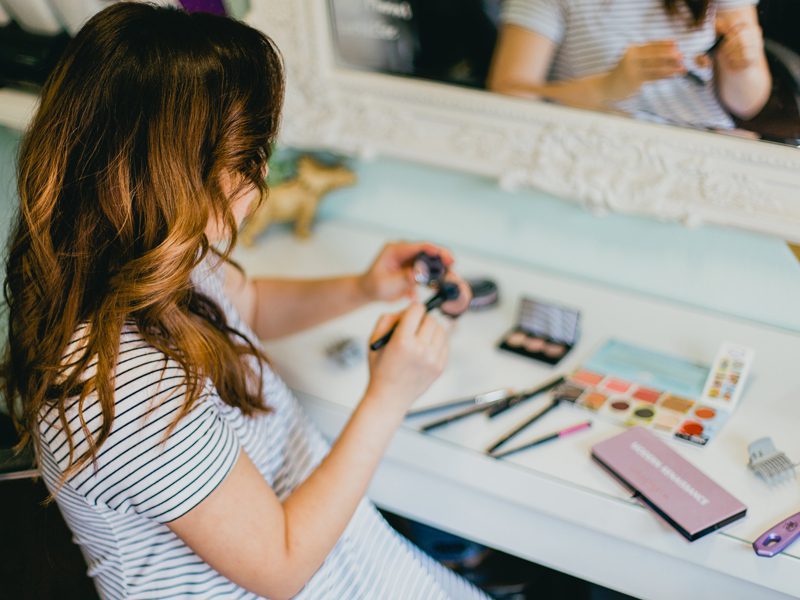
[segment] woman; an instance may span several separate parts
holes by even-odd
[[[303,414],[288,389],[271,370],[255,340],[298,331],[374,300],[392,300],[414,294],[408,261],[421,250],[436,253],[452,265],[450,253],[431,245],[403,243],[386,246],[365,274],[317,281],[248,280],[227,260],[240,221],[260,199],[269,153],[276,136],[283,93],[282,66],[277,52],[268,37],[235,21],[132,3],[118,3],[97,14],[73,40],[43,90],[40,107],[24,139],[19,160],[20,212],[9,253],[5,286],[9,310],[9,350],[3,365],[5,391],[25,440],[35,443],[43,476],[85,556],[101,596],[109,598],[223,597],[228,598],[478,598],[484,595],[394,534],[362,495],[405,410],[443,370],[447,353],[445,330],[415,301],[400,315],[382,317],[372,335],[375,340],[397,322],[397,330],[386,348],[370,355],[370,379],[365,394],[336,443],[330,449]],[[464,294],[442,307],[454,315],[466,308],[470,293],[462,280],[451,273]]]
[[[526,97],[544,98],[583,108],[620,111],[645,119],[709,129],[730,129],[735,126],[730,113],[745,120],[754,117],[767,102],[771,88],[771,80],[763,48],[763,41],[753,0],[643,0],[639,2],[616,0],[506,0],[502,18],[503,24],[487,85],[493,91]]]

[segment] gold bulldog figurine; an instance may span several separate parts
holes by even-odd
[[[295,178],[275,186],[261,205],[246,221],[240,233],[240,238],[246,246],[252,246],[256,238],[274,222],[294,222],[294,234],[304,239],[310,235],[312,223],[320,200],[328,192],[337,188],[354,185],[356,181],[356,175],[344,166],[327,166],[308,156],[303,156],[298,160],[297,174]]]

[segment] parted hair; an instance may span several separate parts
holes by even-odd
[[[695,27],[702,25],[707,18],[710,6],[713,0],[663,0],[665,9],[668,14],[673,15],[679,14],[679,5],[684,4],[688,9],[691,16],[690,24]]]
[[[54,408],[69,441],[69,465],[63,479],[94,460],[110,433],[115,416],[114,383],[121,333],[131,323],[148,343],[178,363],[185,374],[185,400],[173,426],[197,404],[206,380],[211,380],[223,401],[249,414],[268,410],[258,381],[262,354],[252,342],[229,326],[221,309],[192,285],[191,272],[210,251],[226,260],[236,241],[236,221],[231,208],[232,198],[254,185],[266,193],[263,173],[278,131],[284,91],[282,60],[273,42],[263,33],[231,19],[123,1],[96,13],[69,44],[42,90],[40,104],[20,145],[17,174],[19,209],[8,249],[4,290],[8,323],[8,343],[0,365],[2,390],[23,444],[37,440],[36,430],[43,413]],[[228,242],[222,249],[212,248],[204,230],[214,218],[226,230]],[[83,416],[90,397],[100,405],[102,421],[92,432]],[[81,351],[65,362],[65,354],[75,333],[82,328]],[[78,426],[89,445],[76,454],[74,439]],[[224,194],[221,179],[237,181],[235,194]],[[73,411],[77,411],[75,430],[69,429]]]

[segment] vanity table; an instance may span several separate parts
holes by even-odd
[[[463,276],[492,276],[500,285],[501,301],[497,309],[464,315],[452,330],[450,363],[444,374],[414,406],[423,406],[503,387],[527,388],[577,366],[610,337],[708,364],[723,340],[752,346],[757,356],[742,402],[722,431],[706,448],[695,448],[675,440],[666,442],[747,505],[747,517],[692,544],[631,499],[628,493],[589,459],[590,446],[623,430],[596,417],[590,430],[498,461],[483,454],[482,448],[544,405],[546,396],[525,403],[490,421],[480,414],[425,435],[417,430],[419,421],[409,421],[398,432],[369,490],[372,500],[386,509],[616,590],[641,598],[779,598],[800,594],[800,545],[773,559],[756,558],[750,544],[763,530],[800,509],[800,487],[794,482],[772,489],[747,470],[747,444],[767,434],[792,458],[800,455],[795,423],[800,423],[800,369],[800,331],[791,304],[799,296],[800,273],[789,251],[779,241],[748,233],[708,228],[699,230],[616,215],[597,220],[578,208],[532,192],[507,194],[489,180],[388,160],[357,164],[361,184],[328,196],[311,240],[299,241],[286,229],[272,228],[253,249],[238,248],[235,257],[250,275],[323,276],[363,270],[386,240],[426,238],[450,246]],[[351,368],[341,368],[325,356],[324,347],[346,336],[365,344],[379,313],[395,308],[375,304],[307,332],[266,344],[268,355],[327,438],[335,437],[361,396],[368,377],[365,361]],[[583,320],[582,338],[557,369],[496,349],[497,340],[514,324],[519,300],[524,294],[580,308]],[[552,412],[519,437],[519,444],[587,418],[587,412],[567,405]],[[741,277],[719,296],[709,292],[738,272]],[[584,227],[593,227],[594,235],[588,240]],[[765,319],[756,323],[758,305]]]

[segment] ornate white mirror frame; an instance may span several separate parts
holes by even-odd
[[[708,223],[736,226],[800,242],[800,149],[661,125],[637,122],[632,119],[528,101],[446,85],[346,69],[336,66],[326,0],[254,0],[247,21],[272,36],[283,52],[287,67],[287,100],[282,141],[290,145],[324,147],[365,157],[387,155],[496,177],[505,189],[529,186],[578,202],[598,214],[613,211],[681,221],[689,225]]]

